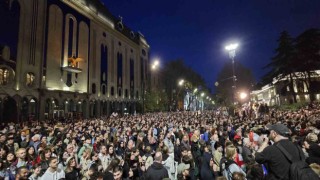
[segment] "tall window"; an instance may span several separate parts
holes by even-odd
[[[111,90],[111,96],[114,96],[114,87],[112,85]]]
[[[30,87],[31,86],[34,84],[35,76],[33,73],[30,72],[26,74],[26,85]]]
[[[100,65],[101,71],[101,84],[107,82],[108,68],[108,51],[107,46],[106,46],[102,44],[101,45],[101,58],[100,62],[101,66]]]
[[[122,59],[123,57],[121,53],[117,53],[117,67],[118,83],[118,87],[122,87],[122,73],[123,63]]]
[[[73,47],[73,37],[74,25],[74,21],[71,17],[69,20],[69,33],[68,31],[69,36],[67,37],[69,37],[68,42],[68,57],[72,57],[74,54],[72,53]]]
[[[95,94],[96,92],[96,84],[94,82],[92,85],[92,93]]]
[[[105,95],[106,93],[106,85],[104,83],[102,86],[102,94]]]

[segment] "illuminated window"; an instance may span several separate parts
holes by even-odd
[[[0,85],[7,85],[9,83],[9,79],[10,75],[9,70],[6,68],[1,68],[0,71]]]
[[[33,73],[30,72],[26,74],[26,85],[28,86],[32,86],[34,84],[35,76]]]

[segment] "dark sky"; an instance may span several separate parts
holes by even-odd
[[[252,70],[257,80],[267,71],[261,68],[268,63],[274,54],[274,50],[277,46],[277,40],[281,31],[286,30],[294,37],[301,33],[308,28],[320,28],[320,0],[197,0],[102,0],[109,10],[116,16],[121,15],[125,24],[135,31],[140,31],[146,38],[151,48],[151,60],[155,57],[159,57],[163,63],[170,60],[181,58],[190,66],[204,77],[211,89],[218,73],[222,67],[223,63],[230,60],[227,53],[224,49],[225,45],[232,41],[237,41],[240,45],[235,60],[239,61]]]

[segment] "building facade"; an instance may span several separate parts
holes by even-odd
[[[281,105],[286,104],[290,104],[294,102],[292,93],[289,86],[289,75],[280,79],[276,78],[273,79],[272,83],[265,85],[261,89],[250,92],[251,97],[251,101],[256,102],[261,102],[266,103],[270,106]],[[302,73],[295,73],[293,77],[293,90],[296,97],[297,102],[310,102],[310,93],[308,89],[312,88],[314,92],[314,99],[318,101],[320,100],[320,71],[318,70],[313,72],[313,74],[311,77],[311,85],[308,85],[306,79],[307,77]]]
[[[7,28],[0,29],[0,121],[24,121],[30,119],[38,119],[66,117],[77,117],[89,118],[109,115],[114,111],[132,113],[139,110],[143,89],[147,85],[149,57],[149,45],[141,33],[133,31],[122,22],[122,18],[113,16],[99,0],[2,0],[0,4],[0,19]]]

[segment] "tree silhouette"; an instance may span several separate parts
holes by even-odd
[[[314,29],[309,29],[304,32],[297,37],[295,41],[296,43],[296,51],[298,63],[297,70],[304,79],[304,81],[306,84],[308,91],[310,95],[310,99],[311,101],[315,99],[314,93],[319,87],[318,83],[316,81],[312,81],[312,76],[317,75],[315,71],[320,69],[320,33],[319,29],[316,29],[312,28]]]
[[[290,92],[295,103],[297,102],[296,95],[295,91],[294,90],[293,81],[297,67],[297,58],[296,58],[294,49],[293,40],[287,31],[282,31],[278,40],[278,46],[275,51],[275,55],[271,60],[271,62],[264,67],[270,69],[270,71],[264,76],[264,80],[271,82],[273,77],[277,80],[281,80],[285,78],[286,80],[284,85],[289,86]]]

